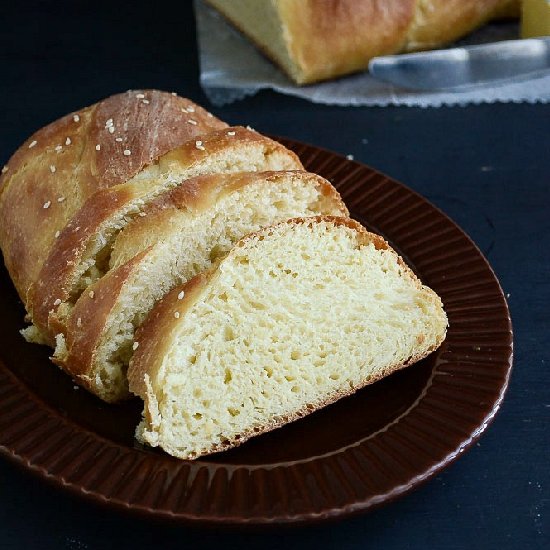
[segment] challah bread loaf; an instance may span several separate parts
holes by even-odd
[[[276,0],[206,0],[247,36],[298,84],[307,84],[366,69],[370,59],[376,56],[436,47],[446,44],[473,30],[493,17],[517,8],[519,0]]]
[[[57,232],[62,231],[73,216],[94,193],[128,181],[162,155],[195,137],[228,126],[197,105],[186,99],[154,90],[136,90],[113,96],[91,106],[63,117],[33,134],[8,161],[0,178],[0,245],[8,271],[23,302],[27,304],[27,293],[37,277],[56,240]]]
[[[211,266],[217,257],[225,255],[236,241],[245,235],[262,227],[294,217],[321,214],[345,216],[349,213],[332,185],[318,175],[298,171],[290,172],[275,172],[201,176],[187,181],[180,186],[160,196],[143,211],[146,216],[136,218],[117,236],[111,256],[111,270],[85,291],[76,302],[66,327],[66,336],[58,335],[54,361],[88,389],[106,401],[116,401],[129,396],[126,374],[134,340],[134,332],[158,300],[174,286],[184,282]]]
[[[46,342],[53,346],[55,334],[65,332],[65,323],[75,302],[83,291],[107,271],[111,247],[118,232],[135,217],[142,214],[148,203],[165,190],[179,185],[188,178],[201,174],[247,171],[302,169],[302,165],[296,155],[278,143],[251,130],[239,127],[232,127],[202,135],[200,140],[191,140],[162,156],[125,183],[100,190],[90,197],[54,241],[47,259],[28,295],[27,308],[31,315],[34,325],[25,332],[27,339],[37,342]]]
[[[382,238],[368,232],[357,223],[345,218],[319,217],[286,221],[243,238],[217,266],[201,274],[182,287],[176,287],[158,303],[137,332],[135,350],[128,373],[130,389],[144,399],[144,418],[136,433],[139,440],[181,458],[189,459],[235,446],[256,435],[303,416],[428,355],[440,345],[445,336],[447,320],[439,297],[419,280]]]

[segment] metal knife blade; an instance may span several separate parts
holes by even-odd
[[[460,90],[491,83],[496,83],[521,77],[550,74],[550,37],[505,41],[488,44],[409,54],[385,56],[372,59],[369,65],[370,74],[379,79],[406,88],[414,90]]]

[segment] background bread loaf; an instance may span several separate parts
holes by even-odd
[[[366,69],[370,59],[376,56],[437,47],[453,41],[496,16],[517,15],[519,0],[206,0],[247,36],[298,84],[306,84]]]

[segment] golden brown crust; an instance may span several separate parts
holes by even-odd
[[[193,146],[189,147],[185,145],[181,147],[175,148],[161,158],[159,163],[168,166],[172,163],[187,164],[191,164],[203,159],[214,152],[224,149],[229,149],[233,147],[241,147],[245,144],[261,143],[265,148],[265,154],[267,157],[277,154],[283,154],[289,158],[289,162],[298,169],[303,169],[303,165],[297,155],[278,142],[270,139],[248,127],[236,126],[227,128],[201,136],[200,142],[200,147],[197,147],[195,140],[191,142]]]
[[[0,178],[0,244],[8,270],[21,297],[26,303],[28,291],[49,253],[57,231],[61,231],[89,197],[98,190],[124,183],[160,156],[196,136],[212,130],[224,128],[226,124],[211,116],[202,108],[188,100],[156,90],[136,90],[113,96],[82,110],[63,117],[35,133],[20,147],[8,162],[6,171]]]
[[[375,56],[399,51],[404,46],[406,30],[409,26],[414,13],[415,0],[386,0],[382,2],[363,2],[355,0],[306,0],[299,2],[292,0],[280,0],[279,9],[288,34],[288,47],[303,76],[303,82],[311,82],[360,70],[366,67],[367,60]]]
[[[277,20],[271,24],[278,28],[277,33],[285,53],[278,51],[257,28],[244,24],[232,0],[207,0],[288,74],[297,84],[307,84],[366,69],[370,59],[376,56],[444,45],[469,32],[495,16],[517,14],[518,0],[294,0],[279,0],[273,3],[257,1],[256,8],[261,15],[274,17],[266,6],[273,6]]]
[[[57,304],[65,304],[74,290],[76,271],[90,243],[97,235],[99,228],[138,199],[145,202],[153,200],[155,180],[145,179],[130,182],[101,190],[91,196],[54,241],[49,254],[37,278],[28,295],[28,309],[32,311],[33,322],[52,343],[56,333],[64,332],[63,323],[56,315]],[[195,140],[189,141],[161,157],[158,161],[163,170],[169,170],[172,165],[188,168],[204,162],[216,154],[256,145],[261,148],[267,156],[277,153],[287,155],[289,164],[295,164],[297,168],[302,166],[297,156],[280,144],[251,130],[240,127],[235,127],[214,131],[201,137],[201,149],[197,148]]]

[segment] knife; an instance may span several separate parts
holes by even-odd
[[[369,65],[369,71],[376,78],[411,90],[454,90],[458,91],[482,85],[502,82],[520,77],[550,74],[550,37],[504,41],[488,44],[409,54],[384,56],[373,58]]]

